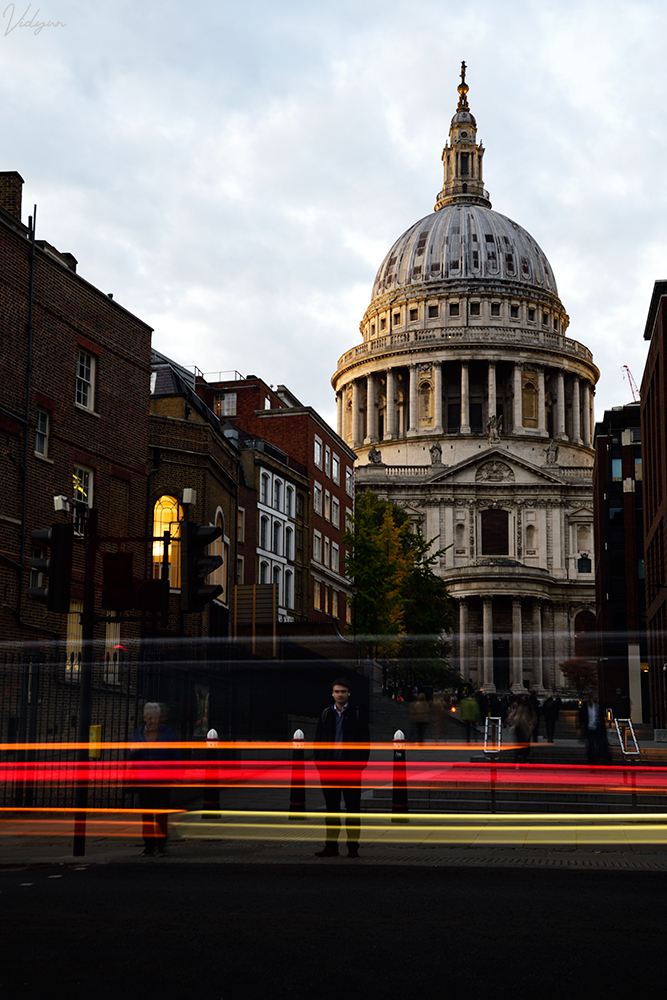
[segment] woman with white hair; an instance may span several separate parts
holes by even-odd
[[[151,781],[154,769],[150,766],[140,770],[141,780],[150,782],[137,789],[139,807],[142,809],[142,832],[144,843],[143,857],[164,856],[168,832],[168,813],[170,788],[165,784]],[[172,728],[160,721],[164,715],[163,706],[156,702],[146,702],[143,711],[143,724],[131,734],[130,739],[135,745],[128,754],[130,760],[140,762],[161,762],[178,760],[178,754],[173,748],[163,747],[158,744],[174,742],[176,738]]]

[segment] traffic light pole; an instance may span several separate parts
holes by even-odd
[[[84,536],[85,561],[84,578],[84,594],[82,620],[82,654],[80,680],[78,743],[87,745],[77,752],[77,758],[80,763],[87,763],[89,759],[90,728],[92,720],[92,693],[94,649],[93,645],[95,614],[95,578],[98,526],[98,510],[93,508],[88,511],[85,523]],[[75,797],[75,820],[73,846],[74,857],[85,855],[86,829],[86,811],[88,803],[89,783],[87,777],[77,782]]]

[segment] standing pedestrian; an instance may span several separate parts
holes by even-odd
[[[466,739],[469,744],[480,716],[479,704],[472,694],[468,693],[464,699],[460,702],[460,715],[466,726]]]
[[[142,832],[144,843],[142,857],[164,856],[168,833],[168,814],[170,790],[164,776],[156,775],[152,763],[178,760],[178,754],[174,749],[166,748],[161,744],[175,741],[175,735],[172,729],[161,721],[162,712],[160,704],[156,702],[148,702],[144,704],[143,717],[143,724],[131,733],[130,740],[133,745],[128,753],[128,759],[140,763],[149,763],[147,766],[137,768],[139,782],[147,782],[138,788],[137,793],[139,806],[142,811]]]
[[[333,704],[324,709],[317,725],[315,740],[320,745],[315,752],[315,761],[319,771],[326,808],[326,838],[324,848],[315,854],[319,857],[339,856],[338,841],[341,823],[340,815],[341,797],[345,803],[348,858],[355,858],[359,856],[361,793],[362,772],[368,761],[370,749],[370,736],[368,724],[360,709],[350,701],[350,683],[344,678],[339,678],[332,683]],[[348,744],[363,744],[353,748]]]
[[[415,726],[417,733],[417,741],[422,744],[424,741],[430,718],[431,711],[424,692],[421,692],[411,706],[410,712],[412,721]]]
[[[610,764],[610,753],[603,710],[591,691],[587,700],[582,705],[579,712],[579,735],[586,740],[587,748],[587,757],[589,765]]]

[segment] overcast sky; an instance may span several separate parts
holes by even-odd
[[[667,64],[667,3],[661,2],[473,0],[463,4],[442,0],[201,0],[197,4],[175,2],[46,0],[41,4],[0,2],[1,170],[18,170],[24,178],[24,220],[38,203],[37,235],[79,259],[79,273],[155,328],[154,346],[182,364],[208,372],[237,371],[288,385],[303,403],[313,405],[334,425],[335,407],[330,381],[340,354],[360,341],[359,326],[379,263],[397,236],[431,211],[442,184],[441,154],[457,99],[460,61],[467,61],[470,105],[486,150],[483,174],[494,208],[531,232],[552,264],[573,337],[589,347],[601,372],[595,412],[633,399],[620,367],[627,363],[640,384],[646,353],[643,331],[654,280],[667,277]]]

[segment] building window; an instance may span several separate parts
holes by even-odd
[[[331,499],[329,491],[327,490],[324,495],[324,516],[326,521],[330,520],[330,511]]]
[[[332,525],[337,528],[340,526],[340,504],[337,498],[333,497],[332,500],[332,506],[331,517]]]
[[[429,305],[428,310],[428,318],[437,318],[439,315],[439,305]]]
[[[345,616],[347,625],[350,626],[352,625],[352,607],[350,602],[346,598],[346,612]]]
[[[323,561],[325,566],[330,567],[330,542],[329,538],[325,536],[324,541],[324,557]]]
[[[74,466],[73,471],[73,497],[75,504],[73,520],[76,533],[83,535],[87,508],[88,510],[92,505],[93,471],[79,466]]]
[[[612,481],[617,482],[622,481],[622,458],[612,458],[611,462],[612,470]]]
[[[586,557],[579,557],[577,566],[578,570],[578,573],[586,574],[590,574],[592,570],[592,566],[591,559]]]
[[[324,460],[324,471],[326,476],[329,477],[330,476],[331,462],[331,451],[329,447],[325,445]]]
[[[394,312],[393,317],[393,325],[396,326],[400,325],[401,317],[401,316],[400,312]]]
[[[386,320],[384,317],[380,319],[380,330],[383,331],[386,329]]]
[[[634,469],[635,477],[634,475],[636,481],[642,481],[642,461],[641,457],[634,458]]]
[[[410,321],[413,322],[417,321],[419,317],[419,312],[417,308],[411,308],[409,312]]]
[[[507,511],[499,509],[489,509],[481,511],[482,550],[482,555],[509,555],[509,516]]]
[[[544,312],[542,314],[542,322],[543,326],[548,326],[549,324],[549,317],[548,313]]]
[[[267,584],[269,581],[269,567],[267,562],[263,561],[260,564],[260,584]]]
[[[80,674],[82,654],[82,624],[83,602],[77,601],[71,601],[70,608],[67,618],[66,661],[66,671],[69,676]]]
[[[331,608],[332,617],[339,618],[339,596],[338,591],[332,589],[332,610]]]
[[[313,557],[316,562],[321,563],[322,561],[322,537],[319,532],[315,531],[313,538]]]
[[[274,566],[273,571],[273,583],[276,589],[276,601],[278,605],[282,604],[281,588],[282,576],[281,566]]]
[[[298,516],[303,516],[304,512],[304,497],[302,493],[297,493],[296,508],[296,512]]]
[[[285,550],[284,554],[286,558],[291,560],[294,556],[293,551],[293,530],[289,525],[285,531]]]
[[[480,302],[470,302],[470,316],[480,316]]]
[[[238,556],[236,563],[236,584],[240,586],[244,584],[244,557]]]
[[[321,610],[321,583],[318,581],[314,581],[314,606],[315,610]]]
[[[511,318],[518,318],[519,312],[519,307],[516,305],[511,305],[510,308],[510,314]]]
[[[294,515],[294,490],[292,486],[286,486],[285,503],[285,512],[288,516],[293,517]]]
[[[354,482],[353,469],[347,465],[346,470],[346,493],[351,496],[353,496],[354,490]]]
[[[321,485],[314,483],[313,500],[313,506],[315,513],[322,515],[322,499],[323,493]]]
[[[304,534],[303,529],[297,527],[296,534],[296,546],[297,550],[303,550],[303,540]]]
[[[323,450],[322,441],[319,437],[315,436],[314,441],[314,462],[317,468],[322,469],[323,457]]]
[[[529,308],[528,311],[528,320],[531,322],[535,322],[536,310],[533,308]]]
[[[303,570],[297,570],[295,576],[295,592],[297,596],[301,596],[303,593]]]
[[[180,526],[183,519],[183,511],[177,499],[172,496],[165,495],[159,498],[154,507],[152,555],[153,565],[153,579],[161,579],[164,551],[164,544],[162,540],[164,533],[168,530],[170,542],[167,555],[168,563],[170,588],[180,589]]]
[[[282,522],[276,521],[273,526],[273,552],[277,555],[282,555]]]
[[[264,408],[265,410],[269,410],[273,407],[272,406],[271,398],[267,396],[264,400]]]
[[[332,455],[332,479],[336,484],[340,484],[340,461],[338,456],[334,452]]]
[[[339,548],[338,543],[332,542],[331,551],[331,570],[337,573],[339,572]]]
[[[216,395],[214,401],[214,411],[218,417],[236,416],[237,412],[237,392],[229,392],[220,395]]]
[[[500,303],[492,302],[491,305],[491,315],[496,317],[500,316]]]
[[[285,572],[284,595],[284,603],[287,608],[293,609],[294,605],[293,573],[289,570]]]
[[[376,326],[375,328],[375,323],[372,323],[370,326],[370,332],[371,336],[375,336]]]
[[[459,316],[459,302],[453,302],[449,304],[449,316]]]
[[[243,543],[245,540],[245,510],[239,507],[237,515],[237,541]]]
[[[282,497],[282,482],[276,479],[274,482],[274,509],[281,511]]]
[[[79,350],[77,364],[76,387],[75,401],[79,406],[92,411],[94,407],[94,390],[95,360],[93,356],[86,352]]]
[[[270,492],[269,494],[270,486],[270,478],[268,474],[263,473],[261,477],[261,491],[260,496],[262,504],[269,505]]]
[[[49,414],[45,411],[41,410],[37,410],[36,417],[35,442],[35,454],[44,457],[48,457],[49,418]]]
[[[269,519],[266,515],[260,518],[260,528],[259,547],[264,550],[268,549],[268,541]]]
[[[329,588],[325,585],[323,588],[324,603],[324,607],[323,609],[325,614],[328,614],[329,610]]]

